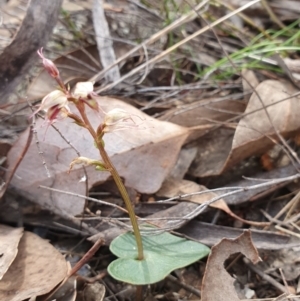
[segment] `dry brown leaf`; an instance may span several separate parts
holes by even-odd
[[[257,250],[253,244],[250,231],[246,231],[235,239],[230,239],[224,238],[216,245],[212,249],[207,261],[206,269],[203,280],[201,294],[202,296],[201,301],[240,301],[239,297],[238,297],[233,284],[234,280],[224,268],[224,261],[231,255],[240,252],[243,254],[254,263],[261,261]]]
[[[1,280],[15,258],[18,252],[18,245],[21,238],[23,234],[23,228],[15,228],[3,225],[0,225],[0,242],[1,240],[0,249],[0,280]]]
[[[219,195],[215,193],[210,191],[205,187],[194,182],[187,180],[183,180],[170,178],[164,182],[162,187],[157,193],[158,196],[168,197],[169,198],[181,195],[199,192],[207,191],[206,193],[195,195],[188,197],[184,198],[184,197],[179,200],[188,200],[194,203],[201,204],[211,200]],[[269,225],[269,223],[257,222],[245,220],[233,213],[226,203],[224,199],[219,199],[219,200],[210,204],[209,206],[215,208],[219,209],[225,212],[232,217],[246,224],[258,226],[264,226]]]
[[[17,256],[0,282],[0,300],[19,301],[35,296],[45,294],[51,290],[65,278],[67,274],[67,264],[64,258],[49,242],[30,232],[25,232],[19,244],[19,250]]]
[[[194,219],[178,230],[178,232],[182,233],[208,246],[213,246],[225,237],[228,238],[235,238],[243,233],[244,229],[222,226],[204,222],[200,222]],[[289,236],[276,233],[277,232],[258,230],[251,230],[252,239],[258,249],[265,250],[281,250],[285,248],[291,248],[300,245],[292,242],[292,240]],[[188,205],[181,203],[175,206],[184,205]]]
[[[272,125],[256,93],[253,93],[249,101],[245,114],[248,114],[240,120],[233,139],[231,152],[224,168],[227,168],[252,155],[259,154],[273,145],[273,143],[270,139],[270,137],[276,138],[274,126],[281,135],[287,136],[300,129],[300,101],[299,97],[292,97],[290,96],[297,92],[296,89],[289,84],[280,82],[275,80],[267,80],[259,84],[256,89],[272,121]]]
[[[139,117],[135,117],[141,128],[132,128],[107,134],[104,138],[107,151],[120,175],[125,181],[125,185],[143,193],[153,193],[157,191],[176,162],[180,150],[188,134],[187,129],[171,123],[159,121],[151,118],[137,109],[119,100],[106,97],[100,97],[100,105],[106,112],[114,108],[120,108]],[[44,153],[44,157],[51,174],[51,179],[47,176],[35,143],[32,143],[17,171],[18,177],[14,177],[11,183],[21,194],[51,210],[59,213],[63,210],[71,214],[78,214],[82,212],[84,204],[84,200],[38,188],[39,185],[43,185],[85,195],[85,183],[80,181],[84,174],[81,166],[76,165],[69,175],[67,173],[70,162],[77,156],[75,152],[58,134],[54,129],[50,128],[45,136],[45,127],[39,127],[43,121],[37,123],[37,128],[41,149]],[[99,154],[94,145],[93,140],[86,130],[65,120],[56,124],[59,129],[83,156],[95,159],[99,158]],[[109,172],[99,172],[90,166],[87,167],[89,188],[99,183],[106,181],[110,176]],[[17,149],[13,147],[8,156],[9,167],[15,162]],[[96,113],[90,112],[91,121],[95,125],[100,123],[100,118]]]
[[[297,92],[294,87],[287,83],[283,83],[275,80],[266,80],[258,85],[256,90],[260,97],[259,99],[256,93],[252,94],[245,112],[245,116],[241,119],[237,127],[232,140],[230,140],[230,134],[225,137],[220,131],[208,137],[206,144],[201,143],[198,149],[198,154],[190,172],[194,176],[200,177],[218,175],[243,160],[254,155],[259,155],[274,145],[273,139],[279,139],[276,135],[276,130],[283,136],[288,137],[300,130],[300,101],[299,97],[290,97]],[[260,98],[266,108],[267,108],[268,115],[263,108]],[[268,114],[273,122],[269,122]]]
[[[183,179],[189,168],[197,153],[197,148],[195,147],[191,147],[187,148],[182,148],[179,154],[176,164],[170,173],[170,176],[177,179]]]
[[[204,99],[190,103],[168,111],[161,117],[158,119],[169,121],[179,125],[187,127],[191,130],[188,138],[187,143],[197,140],[207,139],[204,137],[200,139],[199,138],[210,132],[219,124],[221,124],[231,118],[240,115],[245,109],[246,103],[241,101],[223,99],[223,96],[218,98]],[[195,98],[195,92],[191,91],[191,97],[189,94],[185,95],[185,99],[187,102],[191,101],[189,97]],[[223,160],[220,162],[224,162],[224,158]]]
[[[218,100],[217,98],[211,99],[203,99],[200,101],[193,102],[192,104],[185,105],[175,109],[167,111],[168,112],[159,119],[162,120],[167,120],[174,123],[184,126],[188,127],[192,127],[211,124],[216,125],[216,122],[225,121],[231,118],[235,115],[239,115],[241,113],[245,110],[245,103],[240,101],[230,100],[224,100],[220,97]]]
[[[233,134],[234,136],[234,129],[221,128],[210,132],[210,133],[205,136],[201,138],[198,144],[198,152],[195,159],[190,168],[188,173],[194,176],[199,177],[204,177],[212,175],[218,175],[222,170],[225,162],[229,155],[232,144]]]

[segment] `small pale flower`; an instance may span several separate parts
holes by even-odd
[[[119,122],[126,121],[124,120],[132,119],[131,115],[126,111],[122,109],[118,108],[114,108],[116,109],[113,109],[107,113],[106,114],[104,120],[105,125],[109,125],[107,126],[113,125]]]
[[[103,125],[103,132],[110,132],[123,129],[135,127],[137,126],[134,121],[131,114],[124,110],[119,108],[116,108],[112,110],[105,114]]]
[[[72,94],[74,98],[81,100],[93,109],[98,111],[98,104],[95,98],[97,95],[93,90],[93,82],[78,82],[75,86],[74,90]]]
[[[59,78],[59,71],[58,69],[52,61],[44,57],[43,52],[42,53],[43,49],[42,47],[41,49],[37,51],[38,54],[42,60],[44,67],[50,75],[54,78]]]
[[[38,112],[42,110],[46,111],[46,115],[47,119],[50,123],[51,124],[57,120],[59,113],[62,117],[66,117],[69,111],[70,111],[68,107],[68,100],[64,92],[63,92],[59,90],[55,90],[50,93],[44,97],[39,108],[32,114],[34,115],[38,113]]]
[[[100,160],[95,160],[84,157],[77,157],[70,163],[69,172],[73,169],[74,165],[79,164],[90,165],[94,165],[96,169],[102,171],[107,170],[103,162],[99,161]]]
[[[93,83],[91,82],[78,82],[75,86],[73,94],[74,97],[77,98],[81,97],[82,98],[88,98],[91,93],[93,93]]]

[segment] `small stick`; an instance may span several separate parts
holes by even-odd
[[[270,276],[266,274],[260,269],[252,264],[247,258],[243,258],[243,260],[248,267],[254,272],[260,276],[260,277],[268,282],[276,288],[283,293],[287,293],[287,289],[281,284],[276,281],[275,279]]]
[[[289,291],[288,285],[285,277],[281,268],[279,268],[279,269],[281,276],[282,280],[287,291]]]
[[[165,278],[168,280],[178,285],[187,291],[188,291],[196,296],[200,298],[201,296],[201,291],[189,285],[183,283],[173,276],[171,275],[169,275]]]
[[[104,243],[103,239],[99,238],[101,239],[98,239],[88,252],[82,257],[80,261],[76,263],[76,264],[71,270],[68,274],[68,278],[77,273],[80,268],[93,257],[93,256]]]

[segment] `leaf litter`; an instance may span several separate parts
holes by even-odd
[[[230,255],[234,254],[241,253],[251,260],[254,263],[258,263],[261,259],[256,248],[252,243],[250,231],[246,231],[237,238],[232,240],[230,239],[224,238],[216,245],[212,248],[207,263],[207,268],[203,278],[202,287],[202,301],[208,301],[212,300],[219,301],[226,301],[228,300],[239,301],[240,299],[234,287],[234,279],[229,275],[224,266],[225,260],[229,258]]]
[[[187,237],[215,246],[208,260],[203,281],[194,265],[182,271],[196,273],[198,283],[202,281],[202,300],[227,300],[221,297],[228,296],[228,300],[238,300],[236,293],[243,290],[232,286],[232,279],[223,267],[230,254],[240,252],[246,255],[253,247],[247,233],[234,240],[246,227],[245,219],[253,223],[251,228],[254,244],[261,250],[278,250],[286,247],[295,255],[298,241],[290,238],[298,234],[297,205],[291,205],[290,194],[297,194],[297,160],[299,123],[297,90],[270,70],[243,70],[241,77],[219,83],[206,77],[208,85],[196,81],[195,69],[191,68],[198,60],[186,49],[200,49],[199,59],[205,66],[205,52],[209,53],[214,63],[220,57],[212,33],[208,33],[205,41],[194,39],[175,51],[179,66],[168,66],[170,73],[164,71],[159,79],[150,69],[142,74],[138,64],[157,54],[151,47],[137,56],[139,63],[127,56],[127,62],[118,65],[123,75],[133,68],[132,75],[136,74],[135,80],[146,79],[143,85],[132,87],[132,83],[112,84],[115,93],[121,95],[121,101],[111,97],[102,97],[101,101],[106,110],[115,105],[129,108],[127,102],[141,108],[150,115],[160,116],[159,119],[169,121],[162,123],[152,119],[148,125],[149,117],[131,106],[129,110],[143,119],[148,130],[137,130],[134,134],[123,131],[113,134],[106,142],[110,152],[117,163],[126,184],[138,192],[133,193],[136,206],[141,208],[140,213],[152,224],[180,232]],[[37,203],[60,216],[81,214],[84,208],[88,216],[81,225],[90,230],[96,225],[87,218],[97,219],[99,236],[111,238],[125,230],[116,226],[119,215],[114,222],[115,207],[110,213],[110,223],[106,222],[99,212],[107,212],[101,206],[90,203],[85,208],[85,201],[56,192],[37,189],[38,184],[75,192],[83,196],[96,187],[104,187],[109,179],[105,173],[99,174],[88,168],[88,187],[85,186],[84,172],[78,167],[67,176],[68,164],[76,154],[71,145],[64,142],[62,137],[52,129],[44,136],[44,128],[40,127],[43,121],[38,121],[36,126],[44,160],[56,177],[48,179],[38,158],[36,144],[32,143],[31,147],[12,182],[19,194]],[[96,51],[85,47],[58,59],[70,84],[94,76],[101,68],[97,59],[91,59],[86,53],[97,57]],[[278,297],[280,291],[270,291],[268,283],[278,288],[276,281],[293,285],[299,275],[286,269],[286,279],[278,271],[286,263],[274,265],[274,270],[268,272],[269,257],[260,256],[266,261],[266,267],[251,270],[252,275],[265,280],[259,282],[252,279],[252,286],[243,291],[264,297]],[[57,125],[60,130],[82,154],[94,154],[91,142],[78,131],[73,132],[69,124]],[[255,9],[268,16],[272,10],[276,13],[274,23],[280,26],[293,15],[292,1],[287,1],[285,6],[276,0],[270,3],[271,10],[263,10],[257,0]],[[55,86],[42,73],[29,88],[28,97],[32,100],[42,97]],[[164,208],[164,203],[156,203],[156,214],[143,214],[143,207],[162,198],[171,198],[168,210]],[[221,26],[218,30],[222,45],[232,52],[237,49],[237,43],[231,43],[230,38]],[[262,171],[251,173],[247,165],[254,156],[264,162],[260,168],[268,168],[268,172]],[[237,28],[244,29],[249,21],[243,15],[230,30],[237,41]],[[184,144],[191,144],[193,152],[179,157],[186,160],[183,165],[179,160],[176,168],[172,170]],[[284,167],[279,165],[280,158],[269,154],[274,144],[278,146],[288,165]],[[157,20],[157,14],[152,20],[149,16],[154,12],[143,9],[143,13],[148,14],[143,20],[153,21],[153,27],[157,32],[161,25]],[[294,87],[297,79],[297,64],[284,58],[286,65],[293,73]],[[9,164],[13,167],[20,153],[13,149],[9,155]],[[113,48],[119,58],[132,47],[123,46]],[[120,17],[124,8],[104,6],[112,13]],[[171,62],[165,60],[160,67],[156,56],[151,62],[162,70]],[[228,253],[218,243],[223,237],[232,238],[221,241],[226,244],[232,243],[234,247],[228,247]],[[186,217],[202,205],[205,213]],[[78,295],[76,287],[70,295],[70,300],[75,300],[76,294],[82,299],[89,298]],[[230,5],[238,7],[244,4],[225,1],[226,9],[230,9]],[[221,194],[228,192],[229,187],[234,187],[238,193],[226,196]],[[123,28],[119,22],[111,32],[113,36]],[[254,177],[236,181],[235,174],[244,175]],[[267,232],[252,226],[270,224]],[[101,79],[98,83],[101,91],[108,91]],[[68,4],[78,15],[81,7]],[[104,291],[90,298],[102,300]],[[207,12],[220,13],[219,9],[209,7]],[[210,204],[211,209],[204,203],[218,197],[216,202]],[[243,42],[253,33],[244,31]],[[16,255],[17,240],[10,246]],[[174,27],[174,33],[182,39],[181,32]],[[116,202],[119,197],[110,195],[110,201]],[[5,264],[4,273],[9,266],[13,257]],[[293,266],[297,260],[293,257],[288,266]],[[221,276],[220,285],[215,285],[217,276]],[[251,8],[244,13],[255,16]],[[192,22],[184,24],[189,28],[196,25]],[[223,178],[224,184],[217,186],[217,181]],[[185,195],[180,202],[173,197]],[[158,51],[162,50],[160,43],[155,43]],[[286,219],[279,221],[280,215],[286,214]],[[271,183],[273,179],[282,179],[282,182]],[[60,225],[65,232],[71,231],[65,226]],[[277,298],[287,299],[289,295],[285,294]],[[24,221],[28,218],[29,209],[24,215]],[[175,270],[175,274],[180,280],[180,272]],[[157,87],[160,80],[165,86]],[[194,196],[194,192],[207,193]],[[261,28],[254,24],[252,30]],[[132,23],[126,30],[132,31]],[[75,224],[71,224],[72,230],[76,230]],[[49,216],[55,224],[55,217]],[[126,98],[133,95],[135,100]],[[186,68],[184,72],[176,68]],[[247,239],[246,247],[241,247]],[[160,7],[161,3],[152,4]],[[224,287],[220,293],[221,283]],[[174,293],[173,298],[180,297]],[[177,7],[177,15],[181,8]],[[224,215],[219,209],[230,216]]]
[[[0,238],[1,243],[0,248],[1,259],[0,270],[0,280],[2,279],[4,275],[7,271],[17,255],[18,251],[18,245],[21,238],[23,234],[23,229],[21,228],[14,228],[8,227],[4,225],[0,225],[0,234],[1,240]]]
[[[17,248],[17,255],[7,271],[4,275],[0,282],[0,299],[3,300],[19,301],[36,296],[48,293],[67,276],[67,265],[66,261],[60,252],[53,247],[49,242],[30,232],[24,232],[24,233]]]

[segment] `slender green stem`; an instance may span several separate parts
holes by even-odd
[[[106,167],[111,174],[125,203],[130,219],[135,237],[137,245],[138,255],[137,259],[140,260],[144,259],[143,247],[142,240],[138,224],[136,216],[127,191],[123,183],[121,178],[113,164],[110,159],[103,145],[101,138],[100,142],[95,131],[91,125],[86,115],[84,108],[77,106],[83,120],[87,129],[88,129],[90,133],[93,137],[96,143],[100,153],[102,159]]]

